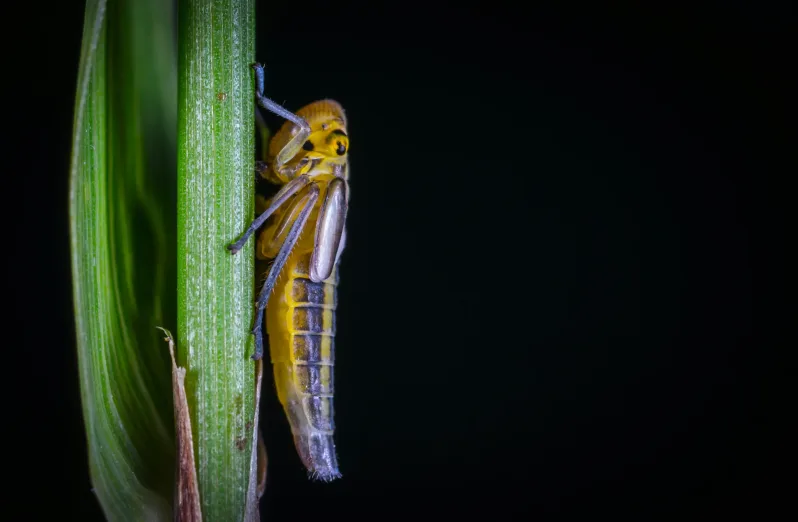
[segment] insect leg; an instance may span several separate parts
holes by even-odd
[[[267,154],[269,142],[271,134],[261,111],[257,105],[254,108],[256,125],[261,142],[261,146],[262,156],[265,158]],[[255,161],[256,179],[257,182],[260,178],[266,178],[266,173],[268,169],[268,163],[265,161]]]
[[[265,177],[264,175],[268,170],[268,166],[267,162],[263,161],[255,161],[255,176],[256,182]]]
[[[261,137],[267,142],[270,134],[270,132],[263,116],[259,108],[255,105],[256,126]]]
[[[274,161],[274,168],[277,172],[300,151],[311,132],[309,124],[302,118],[284,108],[264,95],[264,73],[262,64],[253,64],[256,75],[256,96],[259,105],[273,113],[286,119],[298,126],[299,130],[277,155]]]
[[[233,254],[237,253],[256,230],[261,227],[271,214],[297,192],[309,183],[309,176],[302,175],[284,185],[273,198],[270,206],[254,220],[238,241],[232,244],[227,247]]]
[[[284,266],[291,251],[296,244],[319,196],[319,186],[313,182],[308,188],[308,193],[303,196],[299,205],[302,209],[289,231],[285,241],[281,247],[269,271],[258,297],[256,309],[255,325],[252,332],[255,336],[255,352],[251,358],[255,360],[261,359],[263,355],[263,316],[269,297],[278,277]]]
[[[330,277],[334,268],[343,233],[347,208],[346,187],[345,181],[341,179],[334,179],[329,184],[327,193],[320,209],[315,232],[314,248],[311,255],[310,264],[310,279],[315,282],[320,282]]]
[[[270,131],[260,110],[257,105],[255,107],[256,125],[261,142],[261,146],[262,156],[265,158],[267,154],[269,142],[271,135]],[[258,175],[262,177],[267,177],[264,175],[268,168],[268,164],[264,161],[256,161],[256,180]]]

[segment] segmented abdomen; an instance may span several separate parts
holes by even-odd
[[[334,423],[333,397],[334,389],[333,372],[337,273],[323,282],[313,282],[309,276],[310,251],[299,251],[290,256],[267,307],[267,329],[278,394],[291,424],[297,450],[307,469],[318,478],[329,480],[339,476],[333,439]]]

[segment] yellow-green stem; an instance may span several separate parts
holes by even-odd
[[[255,393],[255,366],[250,357],[253,352],[252,326],[254,278],[254,250],[251,242],[235,256],[225,248],[238,237],[254,217],[254,75],[250,65],[254,62],[254,0],[188,0],[179,2],[178,129],[178,329],[177,347],[180,364],[187,369],[186,387],[194,437],[201,506],[205,522],[241,520],[244,515],[249,478]]]

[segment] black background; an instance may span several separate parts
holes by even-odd
[[[773,296],[783,285],[778,258],[784,214],[768,175],[779,170],[773,152],[787,140],[777,130],[786,121],[780,102],[789,63],[778,58],[794,18],[786,8],[729,6],[639,8],[564,6],[557,11],[493,3],[477,7],[407,2],[364,4],[303,1],[258,7],[258,60],[267,64],[267,93],[290,109],[327,96],[345,105],[350,124],[353,199],[339,295],[336,424],[343,480],[330,484],[310,483],[293,450],[287,424],[275,395],[266,389],[264,421],[271,473],[262,509],[267,520],[381,519],[433,516],[443,519],[516,520],[531,516],[611,515],[646,520],[747,513],[763,516],[783,501],[788,486],[777,471],[785,456],[778,435],[779,414],[765,399],[781,391],[777,358],[762,355],[780,344],[778,330],[790,315]],[[7,347],[21,358],[6,369],[9,403],[22,411],[12,423],[11,477],[30,497],[35,516],[102,518],[88,479],[75,356],[67,217],[68,166],[83,3],[68,2],[39,12],[25,49],[6,48],[14,75],[4,79],[6,111],[22,89],[41,100],[13,127],[7,172],[23,195],[7,226],[15,239],[5,256],[20,266],[8,272],[13,295],[10,331],[20,338]]]

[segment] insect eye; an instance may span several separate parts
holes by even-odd
[[[337,146],[336,153],[340,156],[344,155],[346,152],[346,146],[341,142],[337,142]]]
[[[314,150],[314,146],[312,142],[309,140],[307,140],[303,145],[303,149],[307,151],[312,151]]]

